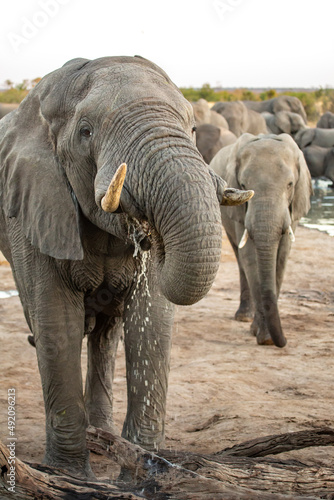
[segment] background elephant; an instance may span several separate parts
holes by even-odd
[[[304,130],[301,130],[296,134],[294,138],[299,147],[303,149],[311,145],[316,145],[321,147],[328,148],[334,147],[334,129],[312,128],[308,128]]]
[[[209,103],[203,98],[191,103],[193,108],[196,124],[198,126],[204,124],[211,124],[225,129],[229,128],[227,121],[224,117],[215,111],[210,108]]]
[[[12,111],[16,110],[18,108],[19,104],[13,103],[0,103],[0,119],[4,117],[4,116]]]
[[[322,115],[316,125],[316,127],[320,128],[324,128],[326,129],[330,128],[334,128],[334,113],[327,111]]]
[[[302,150],[308,167],[312,178],[324,177],[330,180],[334,183],[334,148],[324,148],[316,145],[312,145],[307,147]]]
[[[212,159],[218,151],[222,148],[235,142],[237,138],[231,131],[209,124],[202,124],[196,128],[196,145],[202,155],[205,162],[209,164]]]
[[[234,133],[237,137],[246,132],[256,135],[262,133],[267,133],[267,129],[265,120],[261,114],[248,109],[241,101],[235,101],[231,102],[218,102],[213,105],[212,110],[222,115],[227,120],[230,131]]]
[[[307,128],[302,118],[299,114],[288,111],[280,111],[275,114],[267,112],[261,113],[265,119],[268,130],[269,133],[273,133],[278,135],[282,133],[286,133],[292,136],[294,136],[299,130],[303,130]]]
[[[117,345],[124,325],[127,377],[128,407],[122,435],[150,450],[157,449],[163,438],[174,304],[191,304],[203,297],[211,286],[220,262],[222,229],[218,202],[234,196],[233,192],[224,193],[226,185],[204,162],[195,145],[193,112],[190,105],[164,72],[154,64],[140,57],[106,57],[97,60],[75,59],[43,78],[31,91],[16,112],[7,115],[0,123],[0,248],[11,264],[27,321],[34,337],[43,390],[46,415],[46,463],[82,476],[91,475],[86,447],[85,432],[88,422],[98,427],[113,429],[112,404],[112,382]],[[88,334],[88,366],[85,391],[83,396],[81,368],[81,347],[84,334]]]
[[[280,111],[288,111],[299,114],[302,118],[305,124],[307,124],[307,116],[304,108],[302,103],[298,98],[293,96],[282,95],[268,100],[260,101],[242,101],[248,108],[258,112],[258,113],[269,112],[275,114]]]
[[[277,303],[282,283],[284,271],[290,250],[291,240],[300,218],[307,213],[310,207],[311,181],[310,175],[302,153],[289,135],[283,134],[278,136],[266,135],[256,137],[250,134],[244,134],[232,145],[220,150],[209,165],[233,187],[250,188],[255,191],[254,197],[244,206],[231,209],[227,207],[221,207],[222,221],[238,262],[240,277],[240,305],[235,317],[241,321],[247,321],[254,317],[251,329],[259,344],[273,343],[281,348],[287,343],[282,330]]]

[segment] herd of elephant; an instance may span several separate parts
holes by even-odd
[[[250,133],[255,135],[264,134],[273,134],[278,135],[284,133],[291,135],[302,151],[311,174],[313,178],[326,178],[334,182],[334,113],[328,111],[323,114],[314,128],[308,127],[306,113],[302,104],[298,98],[290,96],[280,96],[264,101],[251,101],[217,102],[210,108],[209,104],[204,98],[192,103],[197,125],[197,131],[196,144],[206,162],[210,163],[215,154],[222,148],[235,142],[244,133]]]
[[[86,446],[86,430],[88,423],[114,432],[112,387],[118,342],[123,335],[126,356],[127,410],[122,436],[149,450],[159,449],[164,437],[167,393],[174,311],[174,304],[191,305],[203,298],[211,287],[220,265],[223,224],[236,256],[240,272],[240,305],[236,314],[236,320],[252,321],[251,330],[259,344],[274,344],[281,348],[286,344],[277,304],[285,267],[298,222],[310,207],[311,177],[302,152],[291,135],[308,133],[305,111],[293,98],[272,100],[262,103],[217,103],[211,110],[205,102],[192,106],[161,68],[140,56],[71,60],[42,79],[17,108],[0,120],[0,249],[10,264],[36,352],[42,383],[46,417],[46,464],[66,470],[79,477],[93,478]],[[205,134],[210,125],[223,145],[211,159],[212,148],[200,153],[201,129]],[[87,335],[88,363],[85,390],[82,383],[81,352],[83,337]]]

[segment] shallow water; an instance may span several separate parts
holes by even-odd
[[[331,236],[334,236],[334,188],[329,186],[333,185],[330,180],[312,180],[314,194],[311,198],[311,208],[307,216],[301,219],[300,223],[306,227],[313,228],[326,232]]]
[[[19,293],[15,290],[9,290],[7,291],[0,291],[0,299],[8,298],[19,295],[17,294]]]

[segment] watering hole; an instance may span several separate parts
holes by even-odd
[[[306,227],[326,232],[331,236],[334,236],[334,192],[333,183],[328,180],[317,179],[312,181],[314,193],[311,198],[311,208],[307,216],[301,219],[300,223]]]

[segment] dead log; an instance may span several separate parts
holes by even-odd
[[[163,450],[159,450],[159,456],[153,453],[149,453],[138,446],[134,446],[125,440],[108,432],[91,427],[87,433],[88,448],[96,452],[101,453],[115,461],[122,467],[126,467],[132,474],[142,481],[141,485],[147,498],[161,499],[166,498],[162,494],[169,494],[176,499],[239,499],[254,499],[294,498],[325,498],[329,499],[334,498],[334,470],[321,467],[309,467],[296,461],[286,461],[233,457],[229,456],[203,455]]]
[[[0,442],[0,464],[1,468],[0,489],[0,498],[29,499],[73,499],[78,498],[103,499],[137,499],[141,498],[159,500],[271,500],[334,499],[334,470],[322,467],[306,466],[296,461],[281,461],[276,459],[233,456],[229,450],[223,450],[222,454],[208,455],[162,451],[158,455],[146,451],[111,433],[95,428],[89,428],[87,434],[87,446],[91,450],[104,455],[131,473],[131,483],[87,482],[70,476],[63,471],[43,466],[32,467],[15,458],[15,493],[9,491],[9,449]],[[322,445],[329,440],[330,429],[323,433],[318,430],[315,438],[320,440]],[[252,449],[249,443],[241,445],[238,451]],[[286,441],[276,436],[275,444]],[[300,447],[300,433],[292,433],[298,434],[296,443]],[[268,438],[262,438],[267,444],[273,441]],[[270,446],[262,446],[262,450],[273,448]],[[296,437],[290,436],[290,445]],[[303,437],[303,443],[311,442]],[[258,447],[260,440],[255,440]]]
[[[227,448],[215,454],[217,456],[226,456],[228,455],[250,457],[262,457],[305,448],[309,447],[328,446],[334,446],[334,429],[328,428],[320,428],[320,429],[300,431],[277,435],[272,435],[247,441],[229,448]]]
[[[142,496],[132,492],[130,486],[127,490],[116,485],[107,483],[82,481],[73,477],[68,475],[63,471],[49,467],[38,466],[41,470],[31,467],[15,457],[15,474],[11,483],[10,468],[11,460],[8,447],[0,442],[0,465],[1,469],[0,484],[0,499],[6,499],[19,500],[64,499],[69,500],[83,498],[101,500],[115,499],[142,500]]]

